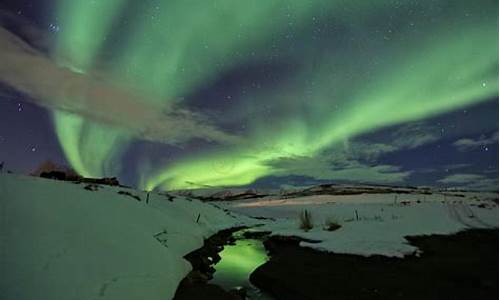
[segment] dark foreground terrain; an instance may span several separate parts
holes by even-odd
[[[340,299],[419,299],[498,299],[498,229],[495,230],[470,230],[449,236],[439,235],[415,237],[407,237],[410,243],[420,248],[424,252],[418,257],[413,256],[402,259],[379,256],[367,257],[319,252],[311,249],[299,247],[297,240],[270,238],[264,243],[271,255],[271,260],[259,267],[250,277],[251,282],[261,289],[271,294],[278,300]]]
[[[196,300],[200,299],[207,300],[240,300],[244,298],[233,291],[227,291],[216,285],[207,283],[212,278],[215,271],[213,265],[217,263],[221,259],[218,253],[223,249],[224,245],[234,243],[233,233],[243,228],[237,227],[221,231],[205,240],[203,247],[192,252],[184,257],[191,263],[193,269],[180,283],[175,295],[174,300]]]

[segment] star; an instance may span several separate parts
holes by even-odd
[[[52,32],[58,32],[60,31],[60,27],[56,24],[50,23],[49,26],[49,30]]]

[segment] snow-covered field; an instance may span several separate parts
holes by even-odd
[[[190,263],[183,259],[184,255],[202,246],[203,239],[222,229],[232,227],[245,218],[236,219],[211,205],[199,201],[180,198],[169,201],[167,196],[151,193],[148,204],[145,203],[146,193],[118,187],[99,186],[97,192],[84,189],[85,184],[76,184],[23,176],[0,174],[0,300],[45,299],[133,299],[164,300],[172,298],[179,283],[191,269]],[[141,202],[117,191],[125,191],[142,198]]]
[[[492,199],[498,199],[497,193],[448,193],[436,192],[431,195],[419,194],[398,194],[394,193],[346,195],[318,195],[287,199],[271,198],[218,202],[217,205],[235,212],[250,216],[271,218],[275,220],[262,220],[263,226],[257,229],[263,231],[272,231],[272,235],[297,236],[316,241],[319,243],[300,242],[302,246],[339,253],[348,253],[368,256],[375,254],[398,257],[415,253],[419,250],[408,243],[404,236],[436,234],[449,234],[470,228],[498,228],[498,206]],[[305,208],[310,212],[315,226],[312,230],[305,232],[299,229],[299,215]],[[325,231],[325,224],[328,219],[334,221],[343,226],[335,231]]]
[[[435,193],[431,195],[394,193],[347,195],[318,195],[281,199],[282,194],[278,193],[257,199],[204,203],[178,193],[173,200],[169,194],[151,193],[147,204],[147,193],[121,187],[97,186],[97,190],[84,189],[87,185],[14,175],[0,174],[0,299],[149,299],[172,299],[179,283],[192,268],[183,256],[203,245],[203,239],[223,229],[243,225],[251,226],[261,224],[253,230],[271,231],[276,235],[291,235],[317,241],[318,243],[300,242],[304,246],[326,251],[367,255],[378,254],[401,257],[419,250],[407,243],[404,236],[439,233],[446,234],[469,228],[485,228],[498,227],[498,206],[493,200],[499,197],[494,193],[462,193],[462,197],[452,194]],[[315,225],[312,230],[305,232],[299,229],[299,213],[305,209],[311,212]],[[324,226],[325,220],[334,220],[343,226],[335,231],[325,231]],[[247,216],[273,219],[254,219]],[[232,214],[222,211],[227,208]]]

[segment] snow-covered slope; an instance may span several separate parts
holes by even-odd
[[[436,193],[430,194],[399,194],[395,193],[344,195],[319,195],[281,199],[255,199],[221,202],[216,204],[235,212],[251,216],[273,218],[257,230],[272,231],[274,235],[297,236],[320,242],[317,243],[301,242],[302,246],[339,253],[348,253],[368,256],[374,254],[399,257],[416,252],[418,249],[408,243],[404,236],[436,234],[449,234],[470,228],[498,228],[498,193]],[[306,209],[311,213],[314,225],[313,229],[307,232],[299,229],[299,214]],[[334,231],[325,231],[325,224],[328,220],[338,222],[342,227]]]
[[[204,238],[222,229],[236,226],[239,221],[214,206],[197,201],[178,197],[171,201],[164,195],[151,193],[149,203],[145,203],[146,193],[117,187],[101,186],[95,191],[84,189],[85,184],[76,184],[39,178],[0,174],[0,298],[4,300],[43,299],[136,299],[172,299],[179,282],[190,271],[191,266],[182,256],[202,246]],[[118,194],[119,191],[125,191],[142,198],[140,202],[128,195]]]

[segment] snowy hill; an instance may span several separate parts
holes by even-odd
[[[1,239],[0,270],[0,299],[28,299],[171,299],[180,281],[192,268],[182,256],[202,246],[203,239],[222,229],[236,226],[238,220],[215,207],[196,200],[151,193],[146,204],[147,193],[118,187],[76,184],[39,178],[0,174],[0,233]]]

